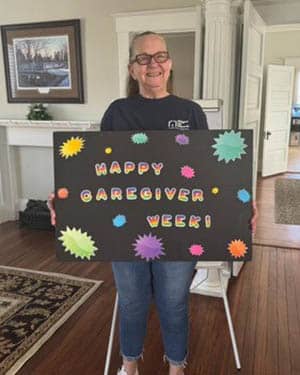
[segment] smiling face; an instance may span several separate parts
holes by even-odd
[[[168,95],[167,89],[167,85],[172,65],[171,59],[168,59],[166,62],[158,63],[152,58],[150,63],[146,65],[139,65],[136,61],[129,64],[129,72],[134,79],[137,80],[139,87],[139,91],[142,96],[149,98],[160,98]],[[134,43],[133,48],[133,59],[136,55],[145,54],[153,55],[158,52],[168,51],[165,41],[159,36],[150,34],[137,38]]]

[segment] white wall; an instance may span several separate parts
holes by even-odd
[[[265,45],[265,64],[270,64],[275,63],[284,64],[284,57],[291,57],[300,56],[300,30],[293,30],[295,31],[273,32],[266,32]]]
[[[0,25],[37,22],[81,18],[83,74],[86,104],[49,104],[48,110],[56,120],[86,120],[99,121],[107,105],[118,96],[117,42],[114,21],[112,14],[116,13],[133,11],[194,6],[199,4],[199,0],[141,0],[57,0],[45,1],[29,0],[25,1],[21,0],[0,0]],[[0,51],[0,118],[23,119],[28,111],[28,104],[7,103],[2,50],[2,45]]]
[[[285,64],[290,65],[295,67],[297,73],[300,69],[300,28],[299,26],[299,30],[284,31],[278,32],[267,32],[265,42],[265,54],[264,58],[265,65],[272,64]],[[294,90],[295,91],[296,86],[296,77],[295,75]],[[288,62],[285,61],[286,58],[290,58]],[[294,92],[294,98],[296,96]]]

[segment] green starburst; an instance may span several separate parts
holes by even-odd
[[[67,226],[65,231],[61,231],[62,236],[58,238],[62,243],[64,247],[66,252],[69,252],[77,258],[86,259],[90,260],[91,256],[95,256],[95,251],[98,250],[94,245],[96,241],[93,241],[91,236],[89,236],[86,232],[84,233],[81,232],[81,229],[77,229],[74,227],[71,229]]]
[[[144,144],[148,142],[148,136],[144,133],[135,133],[135,134],[131,136],[131,139],[133,143],[138,144]]]
[[[218,161],[226,160],[225,161],[226,164],[230,161],[234,161],[237,159],[241,159],[241,156],[246,153],[244,149],[249,146],[244,143],[245,139],[241,137],[241,132],[236,132],[232,129],[230,132],[226,132],[223,134],[219,134],[219,137],[214,139],[216,142],[212,147],[216,149],[213,155],[218,155]]]

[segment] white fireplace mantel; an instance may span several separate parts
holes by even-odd
[[[90,121],[40,121],[18,120],[0,120],[0,127],[6,127],[6,141],[9,146],[20,146],[43,147],[53,147],[53,133],[56,131],[95,131],[99,130],[99,125]]]
[[[53,147],[53,133],[57,131],[99,131],[99,125],[90,121],[40,121],[18,120],[2,120],[0,122],[0,223],[9,220],[15,220],[18,216],[18,211],[23,208],[29,198],[38,199],[47,199],[49,192],[53,191],[54,184]]]

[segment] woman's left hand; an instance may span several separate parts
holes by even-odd
[[[251,224],[251,228],[252,234],[255,234],[257,222],[258,216],[258,211],[256,203],[256,201],[252,201],[252,213]]]

